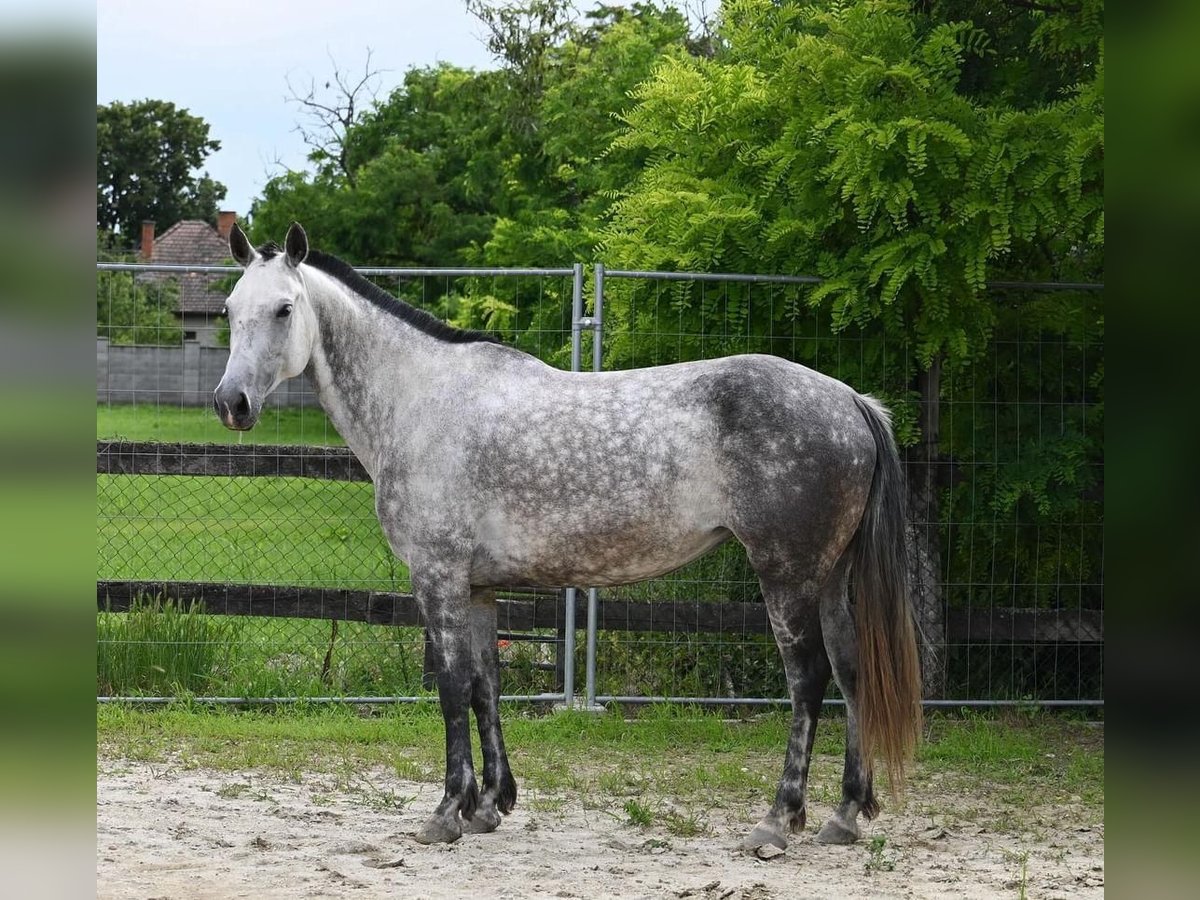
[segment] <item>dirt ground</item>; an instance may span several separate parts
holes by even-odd
[[[102,757],[97,782],[97,895],[101,898],[368,898],[388,896],[422,898],[695,898],[699,900],[768,900],[798,897],[1101,897],[1104,890],[1104,824],[1082,822],[1069,808],[1031,810],[1032,831],[995,833],[952,816],[884,814],[866,827],[861,843],[847,848],[817,845],[812,836],[829,810],[813,803],[808,828],[779,856],[763,859],[738,851],[737,842],[753,822],[729,811],[713,811],[702,833],[684,839],[661,828],[632,826],[615,800],[613,809],[591,809],[577,797],[526,796],[493,835],[466,835],[454,845],[425,847],[411,838],[441,795],[437,785],[404,781],[384,769],[364,773],[358,790],[339,790],[332,776],[298,774],[292,777],[223,772]]]

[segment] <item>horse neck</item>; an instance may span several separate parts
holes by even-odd
[[[430,346],[431,339],[328,276],[310,269],[305,272],[309,295],[317,320],[317,334],[306,373],[321,405],[340,434],[374,479],[379,468],[379,461],[388,451],[385,442],[412,402],[412,384],[419,384],[436,361],[435,348]]]

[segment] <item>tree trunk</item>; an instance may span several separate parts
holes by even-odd
[[[919,373],[916,379],[920,400],[918,421],[920,440],[907,454],[909,514],[911,525],[909,547],[910,581],[914,611],[921,636],[922,692],[927,700],[943,697],[945,689],[945,618],[939,581],[940,551],[938,530],[939,510],[939,491],[937,468],[939,460],[941,358],[935,358],[928,369]]]

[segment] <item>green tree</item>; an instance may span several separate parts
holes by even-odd
[[[638,89],[614,146],[643,152],[649,161],[613,206],[600,243],[606,262],[631,268],[819,274],[825,281],[809,293],[752,313],[736,292],[716,306],[700,291],[676,290],[671,301],[681,358],[705,354],[732,314],[740,333],[796,338],[801,355],[812,319],[859,342],[857,387],[882,393],[899,411],[901,439],[909,445],[910,503],[916,521],[937,522],[946,493],[936,474],[950,458],[967,460],[990,446],[1003,465],[971,486],[1006,524],[1025,514],[1045,523],[1088,519],[1084,496],[1100,452],[1093,423],[1063,420],[1062,439],[1023,455],[1012,447],[1031,433],[1014,420],[988,438],[940,427],[950,374],[956,391],[977,386],[992,339],[1029,326],[1030,316],[998,302],[984,284],[988,279],[1098,278],[1103,256],[1103,49],[1101,4],[1094,0],[1066,7],[1009,3],[785,2],[730,0],[722,8],[719,49],[713,59],[668,55]],[[645,355],[652,306],[629,292],[610,297],[609,328],[625,335],[609,345],[612,365]],[[1084,327],[1053,325],[1081,307],[1077,297],[1039,301],[1045,331],[1088,345],[1102,326],[1093,309]],[[940,542],[927,532],[915,547],[919,584],[933,585],[941,572]],[[1006,559],[1014,582],[1033,583],[1028,546],[1016,541]],[[1014,396],[1017,364],[995,366],[987,396]],[[920,602],[933,628],[943,600],[926,587]],[[1101,374],[1093,371],[1060,388],[1083,393]]]
[[[715,59],[669,56],[635,93],[638,104],[624,117],[628,127],[615,144],[644,150],[652,160],[616,205],[602,242],[608,258],[647,268],[728,269],[818,274],[826,278],[810,302],[828,306],[836,326],[874,321],[912,341],[917,357],[926,367],[936,359],[967,360],[987,339],[995,317],[983,284],[988,277],[1069,275],[1096,268],[1103,242],[1103,58],[1097,47],[1089,79],[1050,103],[1039,89],[1020,103],[1011,88],[973,96],[960,90],[966,60],[991,55],[989,36],[970,22],[933,22],[899,2],[812,3],[730,0],[723,9],[726,50]]]
[[[622,129],[621,116],[635,104],[631,94],[665,55],[689,53],[689,33],[686,19],[676,10],[639,2],[630,8],[601,6],[588,13],[586,23],[572,27],[561,41],[546,48],[544,39],[535,41],[545,72],[535,81],[528,77],[512,79],[513,95],[537,85],[537,95],[512,100],[536,118],[536,141],[523,148],[515,147],[503,164],[507,174],[508,202],[498,217],[492,236],[475,257],[491,265],[525,265],[556,264],[593,259],[605,218],[616,194],[637,176],[648,156],[639,149],[613,144]],[[510,67],[520,67],[524,55],[518,48],[510,48]]]
[[[125,104],[119,101],[97,107],[97,228],[119,232],[125,245],[136,239],[142,220],[153,219],[162,228],[189,218],[215,221],[218,205],[226,196],[226,187],[202,172],[196,174],[210,154],[220,149],[220,142],[210,138],[208,123],[167,101],[148,99]]]
[[[678,11],[649,4],[594,9],[579,23],[571,18],[571,5],[561,0],[531,0],[525,3],[471,3],[500,68],[480,73],[445,64],[408,70],[399,86],[371,106],[326,100],[324,105],[340,111],[358,110],[352,123],[338,118],[331,140],[338,152],[316,150],[311,173],[287,173],[272,180],[252,209],[255,239],[275,237],[294,219],[304,221],[317,244],[364,264],[425,265],[563,265],[591,255],[613,191],[627,183],[641,165],[639,154],[610,148],[622,124],[615,115],[632,104],[628,93],[649,74],[661,54],[687,47],[687,22]]]
[[[160,280],[152,282],[137,279],[132,272],[98,271],[97,276],[96,307],[97,335],[117,345],[180,345],[183,339],[182,327],[174,312],[177,307],[178,287],[174,280]],[[97,231],[97,260],[104,262],[127,262],[132,260],[117,249],[115,237],[102,229]]]
[[[303,221],[316,245],[361,264],[425,266],[462,264],[464,248],[488,237],[493,219],[489,206],[498,193],[498,167],[488,165],[488,149],[500,127],[488,98],[488,77],[446,65],[410,71],[387,99],[362,112],[346,131],[338,164],[333,165],[325,155],[314,154],[315,174],[292,172],[271,179],[252,207],[252,237],[265,240],[278,237],[292,221]]]

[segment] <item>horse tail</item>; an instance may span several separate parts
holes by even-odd
[[[921,677],[915,626],[909,596],[904,475],[890,425],[890,412],[874,398],[856,394],[854,399],[875,440],[876,461],[866,507],[853,544],[852,566],[858,651],[857,706],[861,757],[866,773],[871,773],[876,755],[882,757],[889,776],[893,798],[902,790],[907,766],[922,732]]]

